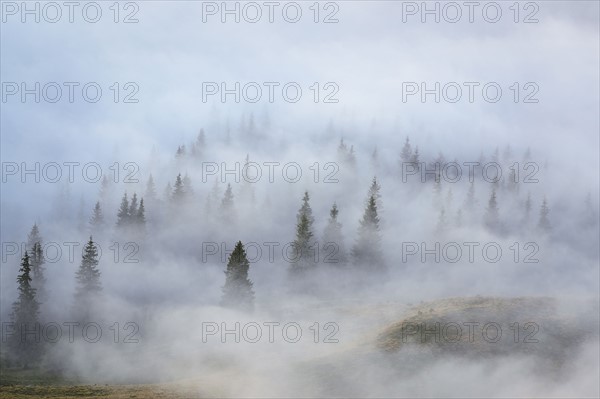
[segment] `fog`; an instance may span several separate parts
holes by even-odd
[[[220,14],[225,2],[120,2],[118,19],[109,3],[100,3],[102,18],[91,24],[77,11],[71,24],[64,4],[60,21],[21,19],[21,3],[2,3],[1,231],[0,316],[2,324],[2,373],[7,380],[25,359],[12,352],[14,304],[21,297],[17,279],[33,225],[38,226],[43,248],[45,284],[32,279],[39,304],[36,361],[28,366],[43,375],[59,376],[63,384],[155,385],[185,397],[593,397],[599,396],[599,154],[599,8],[596,2],[520,2],[518,16],[508,3],[500,3],[502,17],[492,24],[477,9],[471,23],[463,2],[461,21],[450,23],[453,13],[421,20],[421,2],[298,2],[303,17],[290,24],[277,8],[270,23],[266,6],[258,23]],[[236,306],[227,303],[228,264],[238,240],[246,250],[253,298],[241,296]],[[99,250],[100,292],[81,294],[76,277],[90,236]],[[57,102],[46,101],[49,91],[23,95],[22,82],[29,89],[56,81],[64,92]],[[137,220],[139,202],[130,216],[117,216],[125,194],[130,206],[133,195],[145,206],[144,222]],[[79,89],[91,81],[103,90],[98,102],[85,101]],[[431,333],[436,322],[462,326],[462,338],[451,340],[446,329]],[[403,327],[422,325],[435,342]],[[490,322],[501,331],[497,341],[486,336]],[[73,101],[69,101],[66,82],[78,83]],[[296,86],[303,90],[298,102],[287,101]],[[263,91],[259,101],[248,101],[257,86]],[[93,221],[96,202],[104,221]],[[330,221],[333,203],[338,209],[336,224]],[[497,86],[502,90],[496,101],[488,101]],[[269,101],[269,84],[275,85],[273,101]],[[284,94],[281,88],[292,81],[294,87]],[[306,249],[297,260],[297,244]],[[243,9],[250,3],[228,3]],[[457,86],[463,95],[453,101]]]

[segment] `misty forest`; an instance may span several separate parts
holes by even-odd
[[[418,3],[395,2],[302,3],[303,18],[296,26],[285,20],[278,23],[221,22],[218,2],[139,3],[139,24],[112,23],[113,9],[103,5],[104,19],[97,25],[10,22],[19,5],[3,6],[2,115],[2,263],[0,271],[0,398],[58,397],[160,398],[249,397],[598,397],[600,369],[598,111],[598,3],[570,7],[558,2],[540,2],[539,24],[524,25],[506,4],[502,23],[421,23]],[[12,93],[25,87],[7,81],[32,78],[99,81],[108,100],[51,103],[43,101],[13,100]],[[477,98],[456,103],[414,81],[453,81],[498,81],[505,96],[497,103]],[[235,81],[300,82],[304,97],[297,103],[276,98],[255,103],[233,89]],[[134,79],[140,103],[122,101]],[[404,88],[429,92],[406,99]],[[331,7],[340,23],[320,24],[316,20],[332,18]],[[29,59],[33,49],[46,64]],[[4,33],[21,38],[19,48]]]

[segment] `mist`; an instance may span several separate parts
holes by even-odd
[[[281,3],[271,14],[264,3],[234,2],[224,2],[156,2],[98,3],[101,14],[75,12],[70,23],[66,6],[56,2],[63,15],[55,22],[49,3],[35,2],[39,15],[23,13],[23,3],[2,2],[1,206],[2,266],[0,270],[1,390],[11,398],[22,387],[91,387],[88,396],[193,397],[593,397],[599,396],[599,155],[599,7],[593,2],[482,3],[472,14],[464,3],[376,2]],[[438,14],[423,14],[425,3]],[[37,306],[25,293],[33,292]]]

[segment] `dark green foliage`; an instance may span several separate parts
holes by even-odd
[[[368,203],[360,223],[357,240],[351,251],[354,265],[362,270],[375,269],[380,269],[385,268],[381,250],[381,240],[379,230],[379,220],[376,201],[374,195],[370,195],[368,199]]]
[[[225,273],[226,277],[225,285],[222,287],[223,295],[221,303],[224,306],[247,310],[253,309],[254,298],[253,283],[249,280],[248,275],[250,265],[244,248],[242,242],[238,241],[229,259]]]
[[[330,211],[330,216],[326,227],[323,234],[323,241],[321,245],[322,251],[322,257],[323,263],[332,264],[339,266],[345,265],[347,261],[346,249],[344,243],[344,238],[342,232],[342,225],[338,220],[338,215],[339,211],[335,202]]]
[[[38,360],[41,354],[41,350],[39,330],[40,326],[38,320],[39,308],[39,304],[36,297],[36,291],[32,284],[30,259],[27,250],[22,259],[17,279],[19,295],[17,301],[13,303],[13,308],[12,319],[14,323],[14,335],[11,336],[10,347],[12,353],[20,364],[27,368]],[[29,332],[38,330],[37,334]]]
[[[291,272],[302,272],[311,267],[316,265],[315,256],[314,235],[312,227],[314,220],[309,202],[310,198],[308,192],[305,192],[302,204],[297,215],[297,219],[295,239],[293,243],[293,253],[291,257]]]
[[[97,248],[91,236],[84,249],[84,252],[80,266],[76,274],[75,309],[77,317],[87,319],[89,317],[93,303],[102,290],[100,279],[101,272],[98,269],[99,261]]]
[[[129,202],[127,197],[127,193],[124,193],[119,210],[117,214],[117,226],[120,227],[125,227],[129,224],[130,220],[129,215]]]
[[[45,286],[46,282],[45,273],[45,267],[43,266],[45,262],[42,246],[40,242],[36,242],[33,247],[31,254],[30,260],[32,283],[33,288],[37,291],[37,297],[40,302],[44,301],[46,298],[46,291]]]

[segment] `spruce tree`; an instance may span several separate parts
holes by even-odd
[[[75,309],[77,317],[89,318],[92,304],[102,290],[100,278],[101,273],[98,269],[99,261],[97,248],[91,236],[84,249],[80,266],[76,274]]]
[[[372,194],[368,199],[368,203],[363,216],[360,222],[357,239],[351,251],[353,262],[355,266],[363,270],[376,270],[385,268],[381,250],[381,241],[379,229],[379,219],[377,210],[376,199]]]
[[[232,189],[231,184],[228,183],[227,188],[221,201],[220,209],[224,217],[230,220],[232,219],[233,215],[232,215],[234,203],[234,197]]]
[[[448,224],[446,219],[445,210],[443,206],[439,214],[437,223],[436,228],[436,232],[438,233],[442,233],[446,231],[448,226]]]
[[[419,170],[420,167],[419,150],[417,145],[413,154],[410,159],[410,163],[414,166],[416,170]]]
[[[373,177],[373,179],[371,185],[369,189],[368,197],[369,199],[372,195],[374,197],[376,202],[378,213],[381,214],[382,210],[382,204],[381,197],[382,197],[380,193],[381,187],[377,181],[377,177]]]
[[[27,248],[28,250],[32,250],[35,243],[42,242],[42,237],[41,237],[37,223],[34,223],[30,232],[28,235],[28,239]]]
[[[137,195],[138,194],[134,193],[130,202],[129,210],[128,212],[129,218],[131,223],[135,223],[135,218],[137,214],[138,210],[138,202]]]
[[[156,187],[154,181],[153,176],[150,174],[146,187],[145,198],[152,203],[153,202],[155,201],[157,196],[156,191]]]
[[[310,197],[307,191],[306,191],[303,197],[301,206],[297,215],[296,232],[293,244],[293,253],[291,265],[291,272],[302,272],[315,265],[315,260],[314,235],[312,227],[314,222],[314,218],[312,214],[312,210],[309,203]]]
[[[104,217],[101,208],[100,202],[98,201],[97,201],[94,207],[93,213],[90,222],[93,231],[94,231],[102,228],[104,224]]]
[[[136,224],[138,228],[143,230],[145,227],[146,220],[145,215],[145,210],[144,201],[143,197],[140,201],[140,204],[135,217]]]
[[[30,265],[32,282],[32,286],[36,291],[37,295],[37,299],[41,302],[45,301],[47,296],[46,293],[46,288],[45,267],[43,266],[45,262],[42,246],[40,242],[36,242],[32,249],[31,256],[29,260]]]
[[[250,265],[242,242],[239,240],[229,258],[225,273],[226,277],[225,284],[222,289],[223,294],[221,302],[223,306],[231,307],[246,310],[252,310],[254,301],[253,283],[249,280],[248,275]]]
[[[183,180],[180,173],[176,176],[176,180],[173,188],[173,192],[171,197],[172,201],[176,203],[180,203],[184,200],[185,196],[185,189],[184,187]]]
[[[25,369],[38,360],[40,355],[40,345],[37,338],[32,334],[27,334],[26,331],[39,330],[40,327],[38,322],[39,308],[39,304],[36,297],[36,291],[32,284],[30,260],[27,250],[25,251],[19,271],[20,273],[17,278],[19,298],[13,304],[13,309],[12,318],[15,328],[15,333],[12,338],[10,347],[18,362],[22,364]]]
[[[467,211],[471,213],[475,211],[476,204],[477,202],[475,197],[475,193],[474,180],[469,183],[470,184],[465,201],[465,207]]]
[[[101,201],[105,203],[107,202],[109,198],[111,193],[110,186],[110,182],[107,176],[105,175],[104,175],[101,182],[100,192],[99,194]]]
[[[243,182],[242,183],[239,194],[239,197],[242,202],[253,206],[255,203],[255,193],[253,185],[255,177],[250,170],[250,163],[249,154],[247,154],[242,171]]]
[[[495,189],[492,190],[484,218],[485,225],[492,230],[496,230],[499,226],[499,212],[497,204],[496,193]]]
[[[324,263],[331,263],[335,265],[341,266],[345,265],[347,261],[347,257],[342,230],[342,224],[338,222],[338,215],[339,211],[335,202],[330,211],[330,215],[327,226],[325,228],[323,235],[323,241],[321,246],[322,250],[322,258]]]
[[[186,173],[182,181],[183,183],[184,193],[186,197],[188,196],[192,196],[194,191],[193,190],[190,177],[189,176],[186,171]]]
[[[524,216],[523,221],[524,223],[528,223],[529,222],[532,206],[531,194],[529,192],[526,200],[524,204]]]
[[[410,144],[409,139],[410,138],[406,137],[406,140],[401,152],[400,156],[401,160],[402,163],[407,164],[405,163],[409,163],[412,161],[413,153],[412,148]]]
[[[544,197],[540,210],[540,217],[538,223],[538,229],[543,230],[541,231],[547,232],[551,231],[551,225],[548,216],[550,211],[548,207],[546,198]]]
[[[42,238],[37,223],[34,223],[30,232],[28,235],[27,250],[30,255],[29,258],[29,262],[32,273],[32,286],[38,290],[38,294],[37,298],[41,300],[40,298],[45,297],[45,285],[46,281],[44,273],[45,269],[43,265],[45,262],[43,254]]]
[[[349,167],[354,168],[356,167],[356,157],[354,147],[352,144],[348,152],[347,161],[347,165],[348,163]]]
[[[119,210],[117,214],[117,226],[121,228],[123,228],[129,225],[130,219],[129,208],[130,210],[129,203],[127,196],[127,193],[124,193]]]

